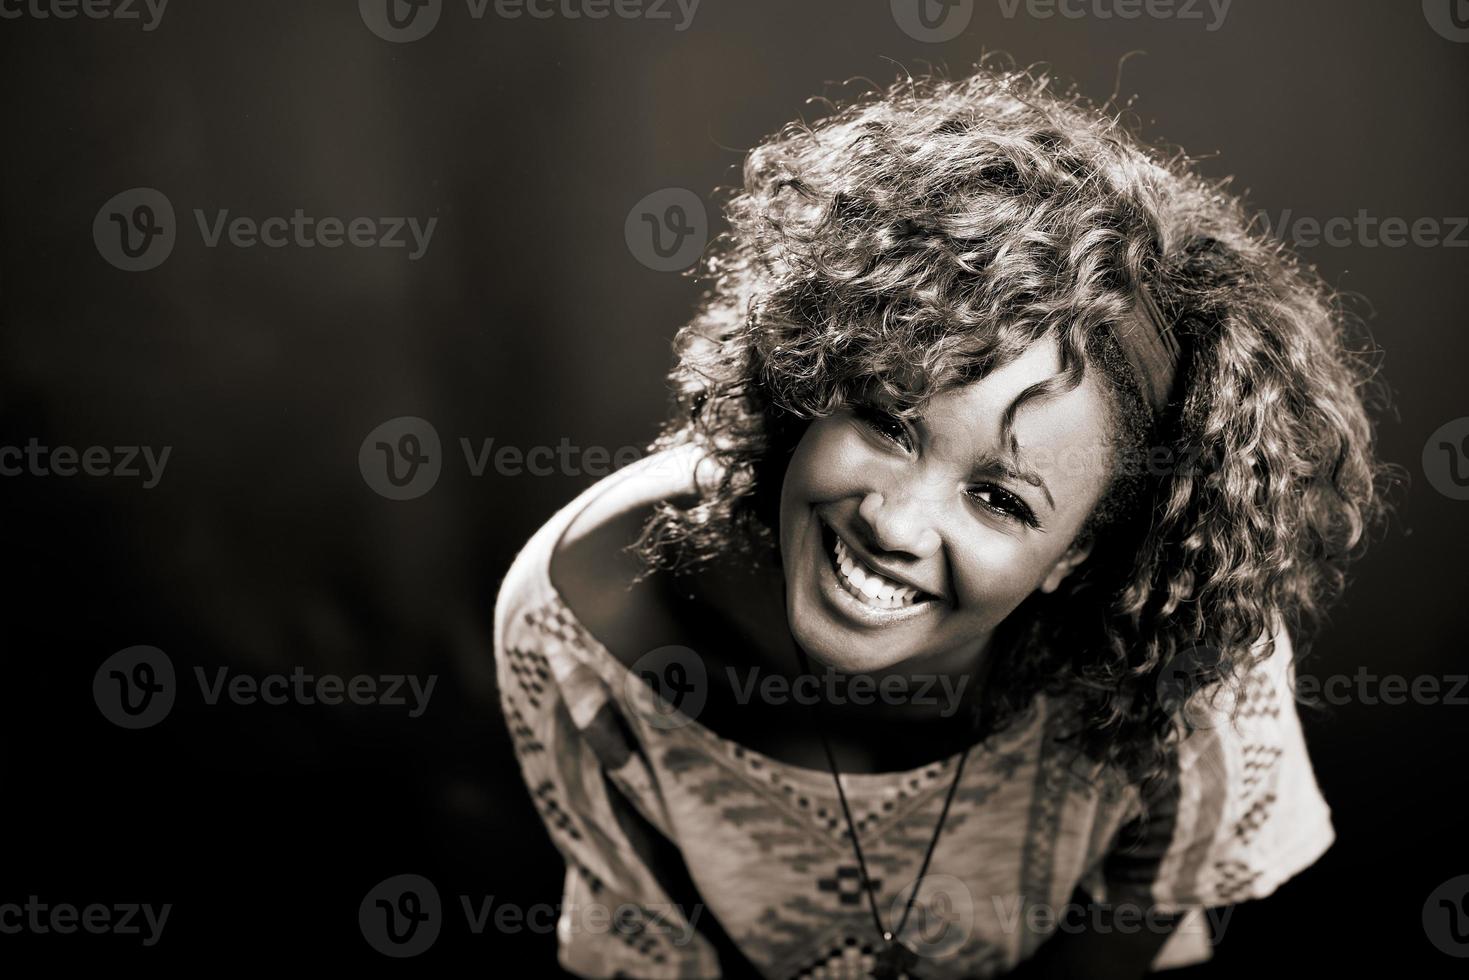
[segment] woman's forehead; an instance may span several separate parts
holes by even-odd
[[[1046,336],[996,364],[978,377],[958,380],[935,389],[925,400],[918,414],[930,420],[942,417],[967,424],[976,417],[1000,418],[1010,412],[1016,403],[1021,403],[1014,410],[1016,420],[1028,412],[1034,412],[1048,405],[1062,405],[1070,411],[1106,408],[1095,368],[1084,370],[1079,384],[1069,389],[1062,365],[1058,341],[1052,336]]]
[[[919,412],[934,451],[962,456],[1016,454],[1038,471],[1062,464],[1073,470],[1106,451],[1111,442],[1110,419],[1104,393],[1095,370],[1085,372],[1076,387],[1057,386],[1055,390],[1032,393],[1036,385],[1063,381],[1056,344],[1038,344],[981,378],[935,393]],[[1008,439],[1001,427],[1005,416],[1018,401]]]

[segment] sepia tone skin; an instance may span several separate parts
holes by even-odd
[[[1005,471],[999,419],[1022,392],[1060,372],[1056,342],[1041,342],[977,382],[934,397],[917,420],[899,420],[872,403],[812,422],[798,445],[782,487],[779,542],[785,575],[786,618],[795,641],[815,660],[838,670],[879,674],[891,671],[937,674],[970,670],[988,647],[995,628],[1035,590],[1053,592],[1090,552],[1076,535],[1102,495],[1110,474],[1102,451],[1111,438],[1106,401],[1094,370],[1074,389],[1027,399],[1014,418],[1015,470],[1030,469],[1031,482]],[[928,594],[901,611],[873,610],[837,584],[830,541],[840,536],[848,553],[876,572]]]

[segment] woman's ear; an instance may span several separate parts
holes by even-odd
[[[1091,541],[1075,541],[1065,554],[1058,560],[1039,587],[1042,592],[1053,593],[1072,571],[1089,557],[1092,549]]]

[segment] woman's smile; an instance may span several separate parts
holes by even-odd
[[[817,515],[821,534],[817,537],[822,553],[814,559],[819,568],[818,579],[822,593],[832,611],[864,628],[880,628],[903,622],[937,611],[942,604],[938,596],[884,574],[863,557],[857,546],[851,544],[829,524]]]

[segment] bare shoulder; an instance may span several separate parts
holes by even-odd
[[[552,550],[548,572],[553,587],[581,624],[619,659],[629,666],[671,629],[667,598],[667,575],[658,574],[637,582],[643,563],[629,548],[638,540],[657,503],[688,494],[685,490],[665,498],[666,483],[642,474],[633,474],[612,483],[573,518]]]

